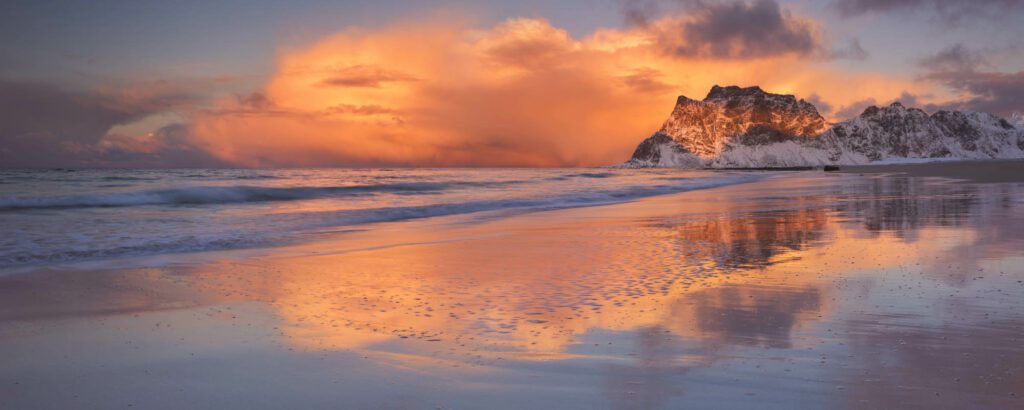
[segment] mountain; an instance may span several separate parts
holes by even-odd
[[[1024,113],[1014,112],[1009,120],[1013,124],[1018,128],[1024,129]]]
[[[767,93],[758,87],[722,87],[715,85],[701,102],[680,95],[671,114],[659,131],[641,143],[624,167],[783,167],[837,164],[862,164],[877,161],[897,161],[920,158],[960,158],[965,159],[1024,158],[1024,127],[990,114],[974,112],[940,111],[930,115],[919,109],[905,107],[898,102],[884,107],[869,107],[859,117],[829,126],[812,104],[794,96]]]

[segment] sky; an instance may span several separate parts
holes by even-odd
[[[1009,116],[1024,109],[1024,0],[773,0],[269,1],[113,1],[69,2],[7,0],[0,9],[0,167],[421,167],[592,166],[624,162],[638,142],[657,130],[681,95],[700,100],[713,85],[759,86],[769,92],[791,94],[813,103],[830,122],[853,118],[867,107],[897,101],[932,112],[944,109],[973,110]]]

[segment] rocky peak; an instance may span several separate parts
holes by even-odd
[[[1014,115],[1009,121],[990,114],[973,112],[941,111],[928,115],[925,111],[895,102],[885,106],[870,106],[858,117],[829,126],[810,103],[790,95],[767,93],[759,87],[716,86],[700,101],[680,96],[672,113],[659,131],[639,145],[628,166],[747,167],[798,166],[832,164],[858,164],[874,161],[913,158],[1024,158],[1024,116]]]
[[[1014,126],[1019,129],[1024,130],[1024,113],[1016,112],[1012,113],[1008,122]]]
[[[715,103],[730,107],[734,107],[748,104],[764,106],[775,109],[797,109],[813,116],[820,116],[814,106],[802,99],[798,100],[793,95],[785,94],[774,94],[766,92],[757,86],[743,88],[736,86],[722,87],[715,84],[703,101]]]
[[[737,86],[732,86],[722,87],[718,85],[714,85],[705,98],[704,101],[722,100],[726,99],[745,98],[752,98],[762,97],[767,94],[760,87],[756,86],[742,88]]]
[[[887,121],[895,119],[907,119],[908,117],[921,121],[925,120],[929,117],[927,113],[920,109],[916,108],[910,108],[906,107],[901,103],[897,101],[883,107],[871,106],[866,108],[859,117],[863,119],[874,121]]]
[[[1019,129],[1013,122],[1013,117],[1009,121],[991,114],[980,112],[968,112],[940,110],[931,115],[930,119],[938,123],[946,124],[956,122],[960,123],[985,124],[990,127],[1010,131],[1015,131]]]
[[[736,86],[721,86],[715,85],[701,102],[680,95],[673,113],[658,132],[671,138],[687,151],[701,157],[717,156],[731,139],[752,130],[760,135],[811,137],[823,131],[828,126],[812,104],[789,95],[767,93],[757,86],[743,88]]]

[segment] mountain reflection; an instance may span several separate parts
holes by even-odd
[[[17,299],[23,317],[67,319],[79,300],[103,299],[91,316],[134,314],[162,310],[203,308],[206,320],[236,320],[236,311],[206,305],[251,303],[265,310],[271,326],[262,333],[295,353],[353,353],[386,369],[435,374],[472,385],[481,374],[502,382],[551,383],[557,389],[592,388],[612,408],[664,408],[695,399],[699,407],[716,407],[700,399],[712,395],[744,398],[747,390],[777,394],[774,404],[795,402],[787,395],[827,387],[827,394],[808,395],[803,407],[828,408],[852,407],[1013,407],[1012,393],[1023,394],[1021,342],[1024,337],[1020,249],[1024,249],[1024,218],[1019,185],[954,183],[916,178],[787,178],[719,192],[715,196],[687,195],[662,198],[660,203],[574,209],[568,219],[558,211],[446,225],[441,220],[377,226],[298,251],[301,257],[270,257],[242,263],[226,258],[195,267],[88,276],[103,293],[62,294],[57,276],[30,286],[26,279],[0,278],[0,297],[32,289],[32,295]],[[946,392],[957,392],[958,400],[947,400]]]
[[[439,341],[446,346],[458,339],[456,351],[465,349],[481,363],[507,354],[524,357],[564,357],[590,328],[621,332],[657,327],[679,336],[716,340],[719,344],[784,348],[790,347],[789,333],[799,322],[816,316],[822,308],[821,295],[809,276],[791,276],[785,287],[760,286],[756,277],[743,275],[791,263],[826,242],[829,218],[827,209],[810,200],[805,208],[744,212],[721,209],[706,221],[678,220],[669,215],[654,216],[657,222],[643,226],[628,225],[593,236],[588,229],[566,235],[553,244],[512,233],[502,237],[454,243],[443,242],[403,247],[399,253],[386,248],[339,257],[339,264],[294,266],[283,270],[296,273],[274,280],[290,291],[277,296],[274,304],[289,325],[284,328],[291,341],[305,348],[398,348],[405,353],[433,347],[417,345],[414,341]],[[508,243],[516,243],[517,256],[511,258],[505,251]],[[359,266],[360,271],[349,271],[349,266]],[[401,337],[401,346],[392,342]]]
[[[684,245],[695,250],[693,256],[711,261],[720,269],[762,268],[779,261],[780,257],[790,252],[802,250],[822,240],[827,218],[826,209],[808,209],[760,211],[742,214],[726,214],[707,220],[681,224],[672,228],[677,231]]]
[[[888,177],[884,178],[867,178],[841,187],[836,193],[840,200],[835,209],[841,218],[861,221],[865,229],[871,232],[890,232],[913,239],[921,228],[930,227],[959,226],[982,219],[986,220],[1013,207],[1015,198],[1019,198],[1019,189],[1009,184],[970,184],[905,177]]]

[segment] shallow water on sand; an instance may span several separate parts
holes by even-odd
[[[651,198],[636,202],[483,219],[462,215],[380,224],[293,246],[132,261],[134,268],[90,270],[59,268],[0,278],[0,349],[7,357],[0,371],[0,395],[14,408],[78,407],[335,408],[1018,408],[1024,405],[1024,188],[1018,184],[974,184],[934,179],[793,173],[738,185]]]
[[[201,169],[165,170],[62,170],[0,170],[0,225],[5,235],[0,236],[0,274],[8,268],[148,255],[275,246],[318,239],[322,232],[357,229],[366,224],[472,213],[485,216],[506,216],[510,214],[618,203],[656,195],[703,189],[756,180],[756,174],[677,170],[581,169],[280,169],[246,170]]]

